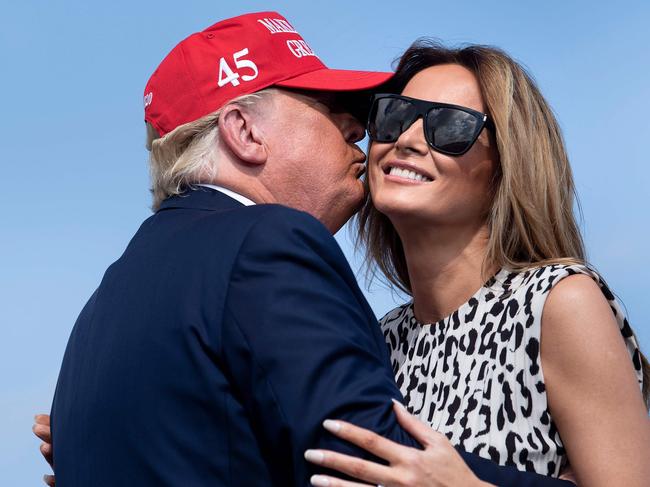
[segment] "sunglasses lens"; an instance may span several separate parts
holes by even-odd
[[[428,137],[433,146],[438,149],[452,154],[458,154],[462,153],[470,147],[474,140],[478,125],[481,121],[472,114],[457,109],[449,108],[435,108],[429,111],[427,118]]]
[[[376,100],[372,108],[369,121],[368,130],[371,139],[378,142],[395,142],[399,137],[414,121],[417,117],[417,110],[412,104],[405,100],[387,97]]]

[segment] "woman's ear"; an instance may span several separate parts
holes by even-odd
[[[218,123],[220,142],[226,146],[238,159],[244,163],[255,165],[264,164],[268,157],[266,146],[263,139],[262,132],[258,125],[260,122],[259,115],[235,104],[231,104],[224,107],[219,117]]]

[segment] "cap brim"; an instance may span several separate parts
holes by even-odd
[[[275,83],[276,86],[299,89],[326,91],[351,91],[366,90],[375,88],[387,82],[393,77],[394,73],[328,69],[326,68],[307,73]]]

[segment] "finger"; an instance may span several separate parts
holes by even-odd
[[[377,456],[390,462],[396,461],[401,453],[409,448],[389,440],[369,430],[359,427],[347,422],[338,420],[325,420],[323,426],[333,434],[340,438],[344,439]]]
[[[349,481],[344,480],[333,477],[321,475],[313,475],[310,480],[312,486],[319,487],[373,487],[369,484],[361,483]]]
[[[50,426],[50,416],[46,414],[37,414],[34,419],[37,424],[41,424],[43,425]]]
[[[49,426],[36,423],[38,424],[34,424],[32,428],[35,435],[42,440],[48,443],[51,443],[51,430]]]
[[[401,403],[393,399],[394,405],[394,410],[400,425],[408,432],[424,447],[431,445],[435,440],[435,436],[439,434],[429,426],[421,421],[417,418],[409,413]]]
[[[576,478],[574,473],[572,472],[565,472],[567,473],[562,473],[559,478],[561,480],[572,482],[572,483],[577,485],[577,478]]]
[[[43,479],[46,484],[51,487],[55,487],[55,476],[53,475],[47,475],[47,474],[43,476]]]
[[[48,443],[43,443],[40,445],[40,449],[41,453],[49,464],[50,464],[51,467],[53,463],[52,446],[52,445]]]
[[[311,462],[349,475],[357,479],[363,480],[375,484],[392,484],[395,476],[391,467],[384,466],[379,464],[331,451],[327,450],[307,450],[305,453],[305,459]]]

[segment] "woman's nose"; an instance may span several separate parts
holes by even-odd
[[[414,122],[400,135],[395,143],[395,147],[398,151],[413,152],[424,155],[424,154],[428,153],[428,144],[424,136],[423,127],[423,120],[420,118]]]

